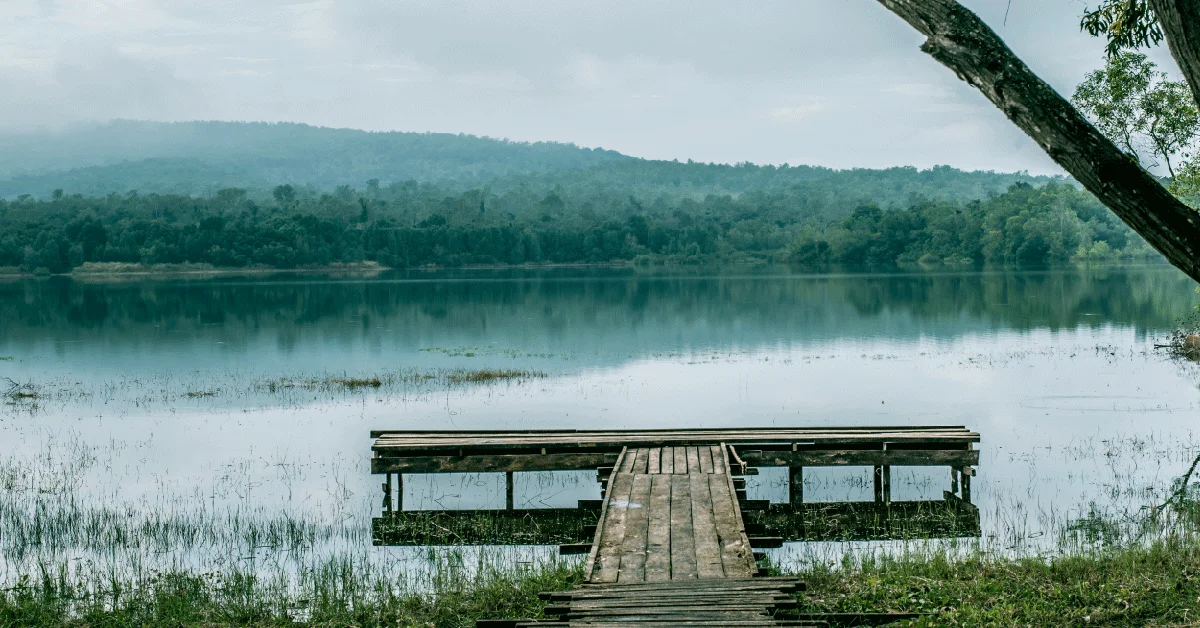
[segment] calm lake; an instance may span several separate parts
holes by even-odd
[[[1010,554],[1063,551],[1062,539],[1083,522],[1124,515],[1161,501],[1199,449],[1200,370],[1154,349],[1198,303],[1194,282],[1168,266],[1082,269],[814,275],[779,269],[576,269],[385,273],[370,277],[281,275],[170,279],[76,280],[61,278],[0,282],[0,387],[30,393],[0,407],[0,579],[46,564],[102,564],[119,569],[299,562],[342,554],[398,566],[420,561],[418,549],[371,547],[370,520],[380,509],[380,477],[369,475],[370,429],[713,427],[744,425],[964,425],[982,434],[981,459],[974,485],[985,547]],[[496,508],[504,505],[503,475],[407,477],[404,498],[408,508]],[[593,472],[518,476],[516,507],[566,506],[600,496]],[[806,472],[805,497],[814,501],[871,500],[869,467]],[[896,499],[935,499],[948,485],[945,468],[895,470],[892,481]],[[454,383],[415,374],[492,368],[523,369],[540,376],[481,384]],[[786,500],[786,473],[766,470],[750,482],[751,497]],[[348,391],[303,382],[390,375],[394,384]],[[775,550],[781,561],[845,550],[837,544],[798,544]],[[554,548],[522,548],[523,556],[544,556]]]

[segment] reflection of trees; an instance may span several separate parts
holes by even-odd
[[[394,274],[378,280],[226,279],[125,283],[83,283],[60,279],[0,284],[0,342],[83,339],[110,344],[185,342],[215,332],[232,344],[266,334],[291,344],[309,338],[350,341],[386,328],[413,344],[485,340],[517,346],[534,341],[551,342],[565,350],[599,347],[636,351],[707,345],[816,341],[846,336],[872,338],[951,337],[962,333],[995,329],[1069,328],[1114,323],[1142,331],[1169,330],[1195,299],[1190,283],[1180,272],[1164,267],[945,274],[871,275],[704,274],[682,275],[619,269],[571,269],[554,271],[435,276]]]

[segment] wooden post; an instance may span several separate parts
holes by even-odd
[[[391,484],[392,474],[388,472],[385,476],[385,480],[382,485],[383,493],[383,500],[382,505],[384,513],[390,514],[392,511]]]
[[[514,475],[512,471],[508,471],[506,474],[506,509],[510,511],[514,509]]]
[[[890,504],[891,500],[890,466],[891,465],[884,465],[881,467],[882,471],[881,475],[882,481],[882,491],[883,503]]]
[[[950,468],[951,481],[951,485],[950,492],[956,494],[958,493],[959,489],[959,470],[955,466]]]
[[[403,474],[397,472],[395,475],[396,482],[395,493],[395,510],[399,512],[403,511]]]
[[[962,500],[966,503],[971,503],[971,473],[965,469],[961,479],[961,484],[962,488],[961,495]]]
[[[789,502],[794,510],[802,508],[803,500],[803,467],[789,467]]]
[[[872,473],[875,479],[875,503],[883,503],[883,465],[875,465],[875,473]]]

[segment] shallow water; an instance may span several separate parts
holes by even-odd
[[[0,488],[9,507],[0,514],[0,558],[5,578],[36,563],[95,556],[108,542],[123,548],[105,560],[147,566],[170,563],[210,569],[227,561],[280,562],[347,551],[395,566],[397,557],[421,562],[419,549],[370,548],[369,518],[378,512],[380,477],[369,475],[369,430],[391,428],[599,428],[758,425],[965,425],[981,433],[981,460],[973,488],[987,548],[1012,553],[1059,551],[1064,527],[1091,512],[1128,513],[1159,500],[1195,455],[1200,373],[1154,349],[1198,302],[1193,282],[1168,266],[1112,269],[806,276],[776,269],[576,269],[383,274],[372,277],[275,276],[113,281],[28,280],[0,284],[0,359],[0,374],[40,395],[0,408]],[[356,376],[451,368],[516,368],[542,372],[546,377],[480,385],[412,381],[359,392],[266,386],[270,380]],[[502,475],[407,477],[405,499],[410,508],[502,507]],[[518,475],[517,507],[565,506],[600,494],[591,472]],[[869,468],[806,471],[806,500],[870,500]],[[894,499],[937,499],[950,483],[945,468],[895,470]],[[784,474],[768,469],[751,484],[751,497],[785,499]],[[93,538],[30,524],[40,511],[48,522],[90,516]],[[794,544],[775,553],[782,559],[842,552],[841,544]],[[268,531],[289,521],[312,528],[289,541]],[[196,528],[167,534],[146,521]],[[115,542],[113,530],[136,523],[138,531]]]

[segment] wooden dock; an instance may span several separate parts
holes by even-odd
[[[754,549],[781,545],[783,537],[749,535],[744,510],[772,511],[772,505],[746,500],[743,475],[753,474],[760,465],[789,467],[788,512],[803,512],[803,471],[804,467],[854,465],[873,466],[876,504],[890,508],[890,467],[943,465],[951,468],[951,491],[946,491],[946,504],[970,511],[970,479],[978,462],[979,435],[960,426],[902,428],[767,428],[589,431],[374,432],[372,471],[384,475],[385,515],[403,510],[400,488],[404,473],[505,472],[508,486],[507,511],[513,511],[512,473],[528,471],[595,469],[604,489],[584,569],[585,584],[572,591],[545,594],[547,615],[559,616],[554,625],[583,626],[781,626],[874,625],[911,617],[897,614],[812,615],[799,613],[796,595],[804,584],[790,578],[763,578]],[[491,620],[479,626],[544,626],[547,621]],[[584,544],[563,544],[564,551]]]

